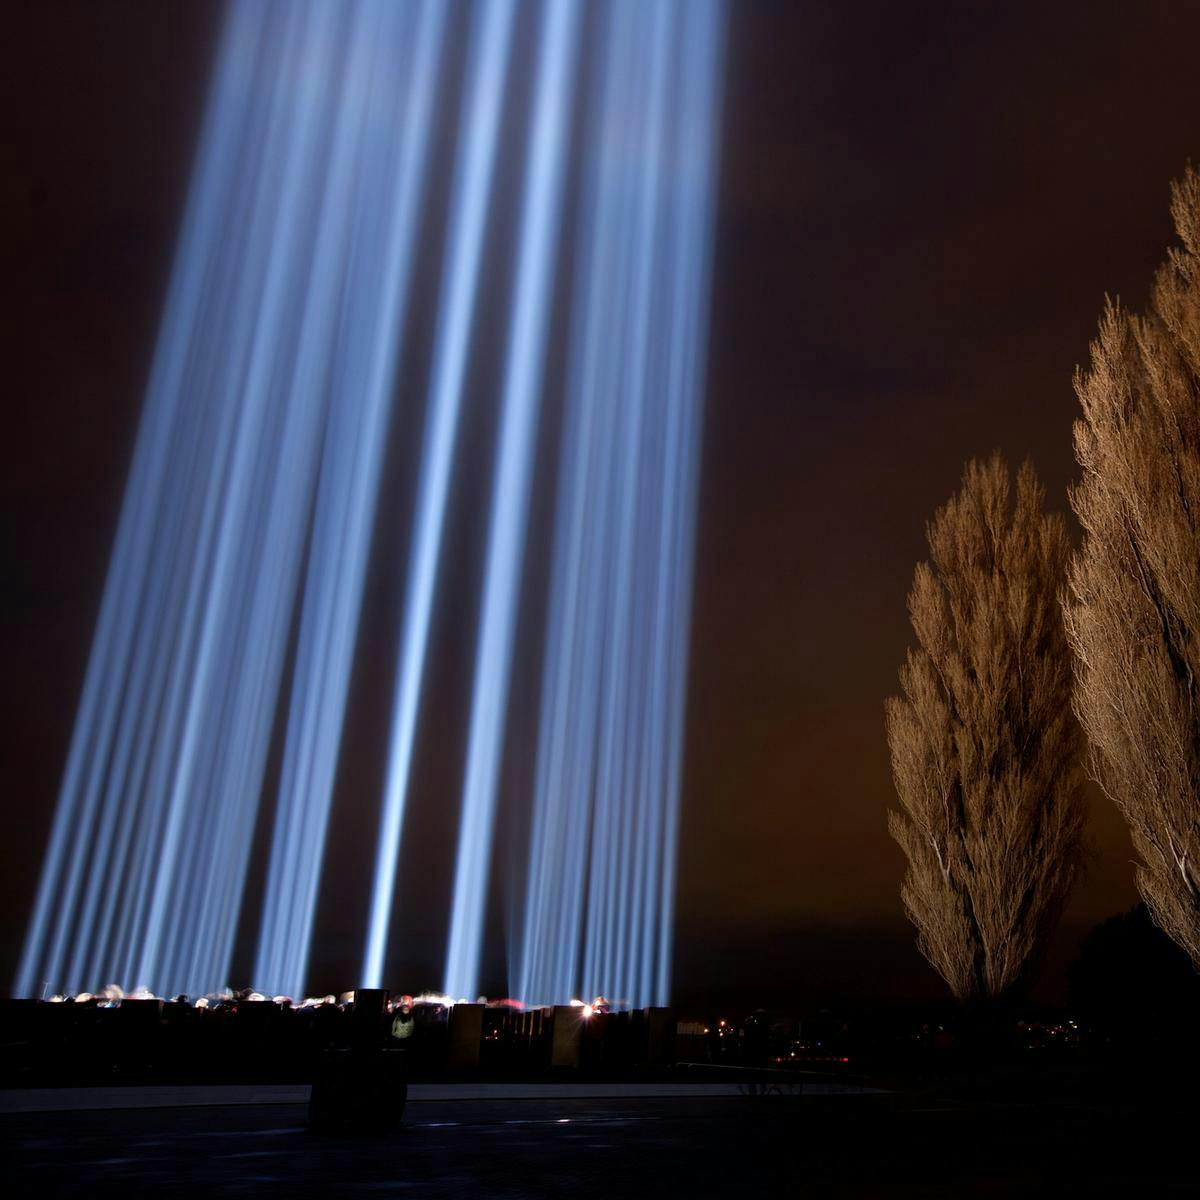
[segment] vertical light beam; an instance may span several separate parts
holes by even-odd
[[[446,265],[439,308],[407,585],[373,887],[361,986],[378,987],[382,979],[396,871],[447,499],[497,144],[507,60],[515,17],[515,0],[481,0],[473,19],[446,242]]]
[[[355,204],[350,230],[346,298],[337,335],[332,383],[333,406],[326,435],[310,548],[282,772],[254,976],[254,985],[270,994],[300,995],[304,988],[312,926],[376,502],[389,401],[408,297],[446,15],[442,0],[425,0],[417,5],[384,5],[372,26],[359,32],[368,64],[363,71]]]
[[[547,0],[544,12],[520,232],[513,313],[502,392],[501,431],[494,473],[482,601],[445,980],[446,991],[455,997],[476,995],[499,763],[502,747],[516,612],[522,573],[524,536],[560,216],[578,10],[573,0]]]
[[[115,740],[131,738],[130,726],[153,726],[153,708],[145,693],[145,673],[137,663],[142,647],[159,642],[156,662],[173,652],[170,621],[178,612],[161,601],[176,572],[174,564],[190,543],[190,516],[178,489],[179,480],[206,469],[205,414],[191,390],[192,371],[203,358],[205,319],[222,284],[209,250],[219,240],[244,143],[240,120],[255,107],[255,61],[268,34],[270,13],[260,6],[237,6],[228,13],[182,226],[140,427],[52,833],[14,987],[17,995],[37,994],[45,986],[76,989],[87,981],[66,976],[65,953],[78,918],[79,890],[86,877],[104,877],[109,867],[96,829],[106,815],[100,792],[108,786],[115,788],[118,803],[133,814],[140,797],[124,794],[123,759]],[[110,889],[122,881],[107,878]],[[144,830],[146,813],[137,814]]]
[[[523,998],[540,1003],[601,994],[632,1007],[667,1001],[687,643],[710,252],[712,172],[722,3],[718,0],[665,0],[648,11],[629,0],[613,0],[598,52],[609,82],[594,104],[576,276],[544,671],[525,908],[517,976]]]
[[[406,319],[448,16],[444,0],[348,0],[344,5],[246,0],[229,5],[138,437],[56,814],[15,985],[18,994],[145,982],[162,991],[204,992],[226,984],[267,753],[298,601],[302,599],[281,777],[255,970],[257,985],[296,994],[303,989],[380,476],[390,395]],[[590,80],[568,352],[526,893],[516,974],[526,999],[562,1001],[582,987],[638,1006],[668,997],[711,237],[724,0],[605,0],[596,9],[596,69],[577,73],[584,8],[574,0],[540,0],[528,21],[538,32],[513,260],[445,978],[452,994],[476,995],[525,548],[577,77]],[[441,549],[517,23],[517,0],[479,0],[472,6],[396,671],[394,706],[361,985],[381,983]]]
[[[609,578],[604,562],[613,506],[609,497],[620,421],[616,399],[620,353],[621,287],[629,265],[630,217],[625,190],[617,188],[636,159],[627,149],[625,112],[640,107],[645,72],[639,67],[636,12],[630,3],[604,6],[585,135],[590,152],[585,159],[571,305],[571,324],[557,506],[538,731],[538,751],[519,966],[515,974],[519,997],[531,1003],[563,1002],[577,994],[578,930],[584,907],[600,684],[608,648],[604,594]]]
[[[656,1004],[669,1003],[675,902],[679,816],[696,525],[696,509],[701,447],[699,410],[702,402],[709,328],[718,137],[726,14],[724,0],[705,0],[691,19],[686,47],[685,89],[681,98],[682,130],[677,146],[679,185],[687,200],[687,217],[673,273],[670,389],[676,420],[682,423],[673,513],[667,534],[671,551],[668,605],[670,636],[666,670],[665,802],[662,826],[662,867],[657,904],[658,928],[653,996]]]
[[[228,464],[219,489],[213,555],[199,592],[201,619],[196,664],[189,683],[182,736],[167,801],[167,812],[135,977],[168,991],[194,991],[214,986],[213,974],[227,972],[238,895],[251,837],[305,537],[327,397],[314,386],[327,366],[340,225],[344,211],[345,125],[353,106],[344,87],[354,25],[339,25],[326,8],[305,9],[300,47],[284,64],[285,106],[279,201],[260,210],[267,268],[248,320],[253,332],[242,370],[224,392],[237,411]],[[221,930],[204,928],[212,917],[221,917]]]

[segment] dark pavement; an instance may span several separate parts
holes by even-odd
[[[0,1116],[11,1196],[119,1196],[573,1197],[612,1200],[622,1197],[1113,1196],[1196,1195],[1197,1174],[1187,1152],[1193,1113],[1147,1096],[1053,1103],[1039,1098],[983,1104],[930,1095],[732,1096],[430,1100],[410,1103],[400,1130],[384,1136],[318,1136],[307,1130],[305,1106],[294,1104],[27,1113]]]

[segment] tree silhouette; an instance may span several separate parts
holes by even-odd
[[[1083,822],[1081,736],[1070,707],[1071,663],[1058,600],[1071,548],[1062,516],[1043,512],[1044,493],[1029,463],[1020,468],[1014,493],[1006,464],[998,457],[966,465],[961,491],[937,512],[927,531],[932,560],[917,565],[908,606],[917,641],[899,672],[903,695],[886,701],[887,732],[900,810],[889,812],[889,830],[909,858],[901,899],[918,932],[918,946],[959,1000],[991,1000],[1012,992],[1056,921],[1079,866]]]
[[[1183,950],[1154,923],[1146,907],[1139,904],[1125,913],[1117,914],[1094,927],[1084,940],[1078,958],[1068,970],[1071,1009],[1094,1031],[1113,1044],[1144,1045],[1150,1042],[1169,1043],[1178,1049],[1185,1036],[1195,1043],[1194,1015],[1200,1002],[1200,979]]]
[[[1149,314],[1138,317],[1109,302],[1092,347],[1090,369],[1076,373],[1076,389],[1084,415],[1075,425],[1075,450],[1084,476],[1070,497],[1086,536],[1071,570],[1066,624],[1077,661],[1076,711],[1091,743],[1090,770],[1127,819],[1140,861],[1136,883],[1153,917],[1200,968],[1200,564],[1200,174],[1190,168],[1172,191],[1172,211],[1182,246],[1174,249],[1156,277]]]

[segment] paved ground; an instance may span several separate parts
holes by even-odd
[[[880,1089],[830,1082],[820,1077],[805,1079],[759,1089],[744,1083],[682,1082],[638,1083],[531,1083],[525,1082],[411,1083],[407,1092],[409,1105],[446,1101],[605,1100],[636,1100],[694,1098],[729,1098],[764,1093],[815,1096],[877,1095]],[[0,1114],[125,1109],[308,1104],[311,1088],[306,1084],[269,1084],[265,1085],[122,1086],[59,1088],[0,1089]]]
[[[1084,1196],[1139,1197],[1196,1194],[1197,1174],[1189,1159],[1194,1113],[1137,1101],[1096,1106],[1039,1102],[980,1105],[923,1096],[744,1097],[727,1095],[572,1099],[553,1095],[522,1099],[427,1099],[411,1104],[401,1130],[381,1137],[321,1137],[308,1132],[304,1105],[292,1104],[42,1112],[0,1116],[11,1195],[286,1197],[585,1197],[589,1200],[619,1200],[623,1197],[843,1197]]]

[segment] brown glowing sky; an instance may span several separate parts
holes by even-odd
[[[678,995],[809,1002],[833,995],[934,995],[939,987],[914,950],[897,899],[902,862],[884,827],[891,791],[881,711],[908,639],[904,599],[927,517],[956,485],[963,459],[999,448],[1014,460],[1030,454],[1061,508],[1071,474],[1072,368],[1083,359],[1106,290],[1139,305],[1170,236],[1167,184],[1200,149],[1200,8],[1183,2],[921,3],[735,0],[729,54],[688,723],[677,933]],[[5,263],[7,331],[4,414],[3,761],[3,919],[0,972],[11,976],[52,811],[101,588],[207,78],[216,9],[147,3],[29,3],[6,50]],[[1097,798],[1092,813],[1093,863],[1066,916],[1042,988],[1054,996],[1083,930],[1134,901],[1129,842],[1114,813]],[[366,828],[374,768],[353,764],[338,784],[344,829]],[[325,903],[318,960],[331,972],[345,960],[337,914]],[[357,713],[390,685],[359,667]],[[446,633],[444,671],[452,681],[462,669]],[[406,961],[425,970],[432,950],[415,942]],[[371,740],[371,718],[356,721],[358,750]],[[349,853],[334,852],[327,872],[353,868]]]

